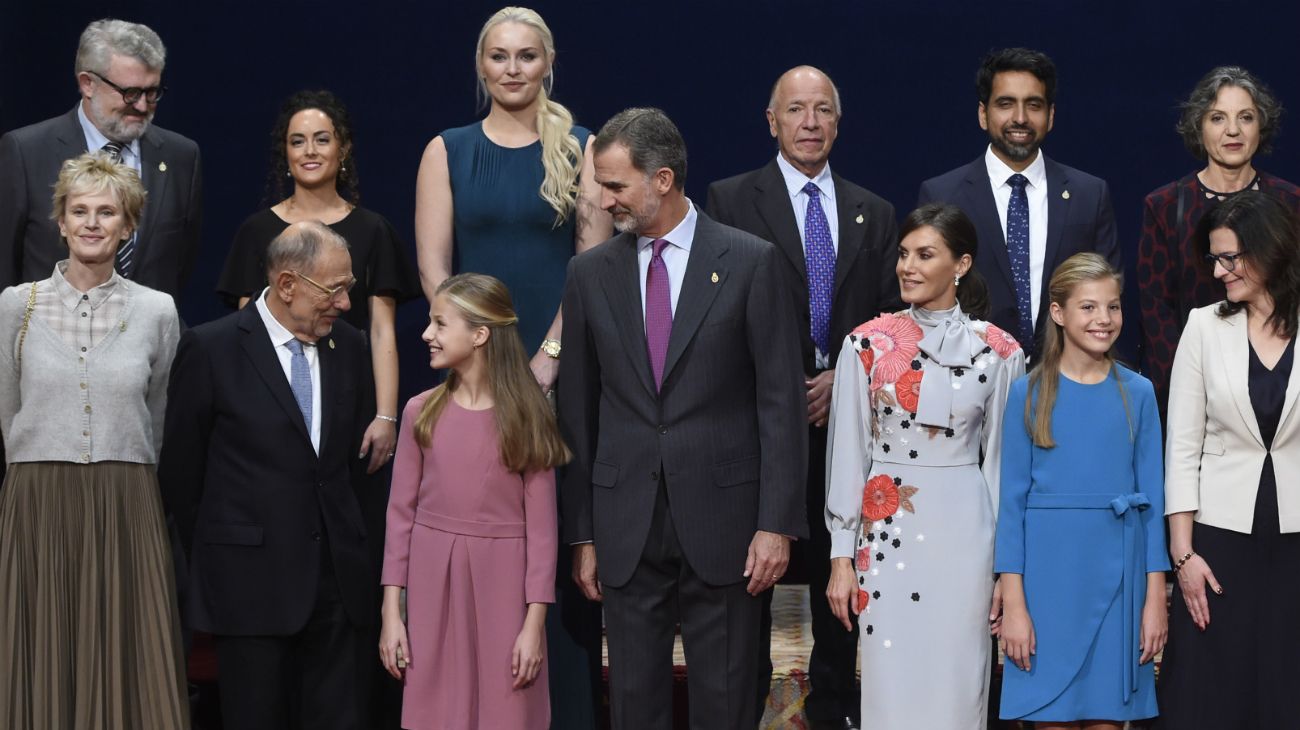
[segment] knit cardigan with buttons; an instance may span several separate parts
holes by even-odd
[[[161,445],[169,374],[179,337],[178,314],[170,296],[127,280],[119,282],[127,299],[119,324],[84,354],[74,350],[43,320],[39,311],[33,312],[25,336],[21,335],[31,282],[0,291],[0,421],[8,463],[47,461],[90,463],[113,461],[155,464]],[[50,280],[42,280],[37,286],[51,286]],[[21,337],[21,361],[17,357]]]

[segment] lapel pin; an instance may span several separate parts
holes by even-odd
[[[862,224],[864,220],[864,217],[860,214],[856,217],[855,222],[859,224]]]
[[[159,162],[158,169],[161,172],[166,172],[167,168],[166,163],[164,162]]]
[[[1070,194],[1068,190],[1063,190],[1061,194],[1061,197],[1066,200],[1070,200]]]
[[[711,276],[711,281],[715,284],[719,282],[719,276],[717,272],[713,272]]]
[[[120,323],[119,328],[121,332],[125,332],[127,328],[127,324],[125,320],[121,320]]]
[[[333,339],[329,338],[327,342],[328,342],[328,346],[331,350],[335,349],[335,343]]]

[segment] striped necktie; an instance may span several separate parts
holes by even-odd
[[[119,274],[125,278],[131,278],[133,267],[137,236],[134,231],[130,238],[120,243],[116,253],[115,267]],[[123,164],[123,152],[126,147],[124,143],[110,140],[100,150],[108,155],[113,162]]]

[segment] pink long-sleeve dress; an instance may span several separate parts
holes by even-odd
[[[427,397],[427,391],[406,404],[396,453],[389,506],[382,583],[407,588],[407,624],[411,662],[405,673],[402,726],[412,730],[468,730],[480,728],[548,729],[550,714],[545,661],[538,679],[527,689],[512,690],[511,654],[530,602],[553,603],[557,533],[554,471],[513,474],[501,463],[493,409],[469,411],[449,399],[434,427],[430,447],[422,449],[414,438],[414,421]]]

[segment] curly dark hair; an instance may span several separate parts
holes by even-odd
[[[977,93],[979,101],[986,106],[990,102],[994,77],[999,73],[1021,71],[1030,73],[1043,83],[1047,102],[1049,106],[1054,104],[1056,95],[1058,79],[1057,70],[1052,59],[1042,52],[1026,48],[1018,47],[990,51],[982,60],[976,78]]]
[[[340,149],[347,149],[346,155],[340,160],[340,170],[336,178],[336,189],[343,198],[354,205],[359,204],[359,180],[353,145],[353,132],[348,112],[341,100],[328,90],[304,90],[291,95],[282,105],[270,138],[270,153],[271,163],[267,178],[264,203],[271,206],[286,198],[292,192],[292,187],[286,184],[290,179],[286,149],[289,122],[294,115],[305,110],[314,109],[323,112],[332,122]]]
[[[1300,225],[1289,209],[1276,198],[1259,191],[1245,190],[1212,207],[1202,218],[1196,229],[1197,250],[1203,255],[1209,253],[1209,235],[1213,230],[1228,229],[1235,234],[1239,243],[1239,250],[1253,274],[1262,279],[1264,288],[1273,301],[1274,309],[1267,322],[1281,335],[1288,338],[1295,337],[1300,326],[1300,258],[1294,253],[1300,238]],[[1234,302],[1225,299],[1216,310],[1219,317],[1228,317],[1245,309],[1246,302]]]
[[[1213,69],[1200,79],[1185,102],[1180,105],[1181,115],[1175,129],[1182,137],[1185,147],[1199,160],[1208,159],[1202,136],[1202,127],[1205,116],[1213,106],[1221,89],[1228,86],[1240,88],[1250,95],[1259,113],[1259,146],[1257,152],[1263,155],[1271,152],[1273,140],[1280,128],[1283,107],[1266,84],[1244,68],[1236,66],[1221,66]]]

